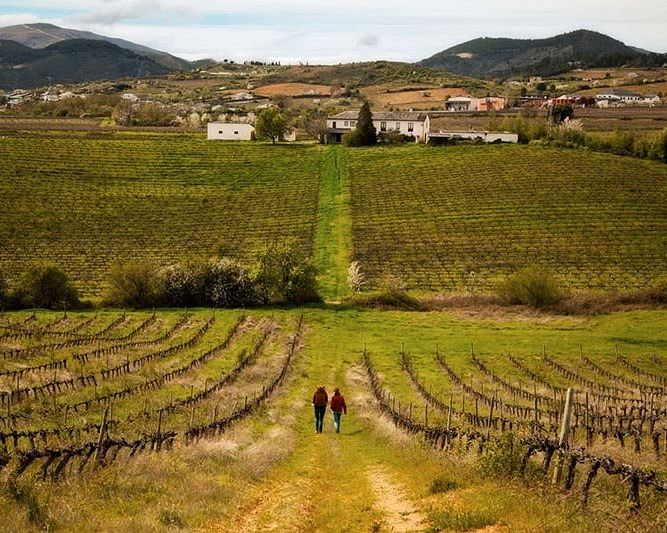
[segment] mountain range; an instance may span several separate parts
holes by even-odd
[[[147,57],[170,70],[190,70],[191,64],[187,61],[165,52],[153,49],[143,45],[121,39],[109,37],[86,31],[64,28],[52,24],[40,23],[17,25],[0,28],[0,40],[9,40],[17,42],[31,48],[39,49],[48,47],[56,43],[68,40],[92,40],[109,42],[123,49],[129,50],[139,55]]]
[[[201,62],[189,62],[168,53],[122,39],[108,37],[89,32],[40,23],[10,26],[0,29],[0,89],[41,87],[52,83],[75,83],[95,80],[162,75],[171,71],[196,69]],[[422,67],[447,70],[458,75],[475,78],[494,79],[512,76],[550,75],[557,74],[576,68],[613,67],[627,65],[638,67],[661,66],[667,62],[667,54],[657,54],[631,46],[603,34],[587,30],[578,30],[544,39],[479,38],[447,49],[419,62]],[[363,64],[354,63],[343,66],[353,71]]]
[[[14,41],[0,40],[0,88],[7,90],[17,88],[31,88],[59,83],[78,83],[92,80],[161,75],[172,70],[150,58],[119,47],[109,42],[96,40],[72,39],[51,44],[45,48],[33,49]]]
[[[586,68],[603,68],[627,65],[636,66],[662,66],[667,60],[666,54],[657,54],[629,46],[622,42],[600,33],[587,30],[579,30],[544,39],[478,38],[445,50],[419,62],[423,66],[446,69],[461,75],[482,78],[497,78],[510,76],[551,75],[562,73],[577,67]]]

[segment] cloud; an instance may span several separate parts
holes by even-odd
[[[53,0],[0,0],[0,5],[8,5],[4,12],[27,13],[0,15],[0,25],[42,21],[128,39],[190,58],[213,56],[219,58],[322,62],[333,63],[373,59],[418,60],[451,46],[480,36],[499,36],[533,38],[547,37],[583,27],[603,32],[633,45],[652,50],[664,51],[664,22],[667,18],[667,3],[662,0],[620,0],[611,4],[602,0],[533,0],[528,8],[523,0],[481,0],[465,3],[448,0],[383,0],[381,11],[376,0],[340,0],[324,4],[301,0],[59,0],[55,9]]]
[[[14,25],[35,23],[40,21],[39,17],[35,16],[36,15],[25,13],[27,14],[0,14],[0,27],[10,26]]]
[[[93,9],[87,9],[68,18],[73,23],[112,25],[122,22],[141,19],[158,19],[162,18],[167,14],[177,15],[181,8],[167,5],[164,1],[158,0],[130,0],[128,1],[106,1],[101,5],[91,2]]]
[[[359,39],[358,44],[360,46],[371,47],[375,47],[379,45],[379,37],[374,34],[366,34]]]

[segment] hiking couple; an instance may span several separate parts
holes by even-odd
[[[314,407],[316,433],[322,433],[323,429],[323,422],[328,404],[333,414],[334,426],[336,433],[340,433],[341,418],[342,414],[347,414],[347,409],[345,400],[339,389],[335,388],[330,402],[324,385],[319,384],[314,394],[312,402]]]

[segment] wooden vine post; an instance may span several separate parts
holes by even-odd
[[[575,390],[570,387],[567,390],[566,397],[558,443],[560,450],[567,443],[569,435],[571,416],[574,404],[574,396]],[[553,476],[552,482],[554,485],[559,483],[562,477],[563,463],[563,456],[562,451],[559,451]]]
[[[101,462],[101,457],[100,452],[104,439],[106,432],[109,413],[110,409],[108,403],[104,411],[102,423],[101,422],[98,438],[93,464],[96,466]]]

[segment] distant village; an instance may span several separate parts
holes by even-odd
[[[207,138],[213,140],[251,140],[255,138],[255,123],[258,115],[265,109],[286,107],[287,96],[266,91],[273,86],[259,87],[249,83],[234,90],[217,91],[216,97],[195,99],[175,98],[168,102],[146,95],[145,91],[133,92],[133,84],[117,83],[87,91],[81,87],[56,86],[35,91],[17,89],[4,95],[0,100],[6,114],[20,113],[23,108],[43,107],[52,109],[60,104],[65,108],[74,107],[77,100],[85,108],[86,103],[101,97],[113,97],[114,109],[103,126],[154,126],[181,127],[196,130],[207,129]],[[518,142],[516,133],[483,131],[458,128],[444,130],[431,127],[431,118],[468,114],[480,115],[524,109],[549,111],[554,108],[625,108],[654,107],[663,105],[661,94],[642,94],[620,87],[609,87],[585,91],[590,95],[574,94],[558,94],[555,84],[549,87],[538,78],[531,78],[514,97],[496,95],[474,96],[461,90],[452,95],[436,96],[430,100],[428,110],[386,108],[373,109],[374,124],[379,134],[398,134],[409,140],[420,143],[434,143],[452,140],[474,140],[489,143]],[[356,112],[348,107],[354,105],[343,88],[328,87],[298,83],[287,83],[282,86],[299,86],[299,98],[306,99],[310,108],[319,108],[317,117],[324,123],[317,135],[323,143],[341,143],[344,135],[355,128]],[[288,134],[281,135],[280,141],[297,141],[296,128],[291,128]],[[307,112],[307,108],[290,110],[292,119]],[[529,86],[536,89],[532,94],[528,91]],[[519,82],[508,82],[510,87]]]

